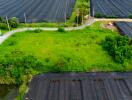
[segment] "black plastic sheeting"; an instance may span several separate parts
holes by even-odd
[[[124,18],[128,18],[130,14],[131,16],[132,12],[132,0],[91,0],[91,16],[96,16],[98,14],[108,17],[113,17]]]
[[[24,99],[27,100],[132,100],[132,73],[116,73],[112,72],[114,73],[76,73],[58,74],[46,74],[35,76],[32,80],[29,86],[29,90],[27,94],[25,95]]]
[[[64,22],[65,20],[65,18],[69,18],[71,16],[72,10],[75,4],[75,0],[0,0],[0,16],[2,17],[6,17],[10,18],[12,17],[16,17],[22,22],[24,22],[26,17],[27,22],[39,22],[43,21],[50,22]]]
[[[132,38],[132,22],[115,22],[115,24],[121,33],[123,35],[127,35]]]

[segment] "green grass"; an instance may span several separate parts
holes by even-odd
[[[57,23],[50,23],[46,22],[43,22],[39,23],[20,23],[19,28],[24,27],[56,27],[60,25]]]
[[[46,22],[34,23],[20,23],[18,28],[29,27],[69,27],[73,26],[74,21],[73,23],[72,21],[72,23],[67,21],[65,24],[65,22],[53,23]]]
[[[118,32],[109,30],[110,29],[105,29],[101,27],[103,25],[99,22],[96,22],[95,24],[82,30],[73,31],[65,32],[60,32],[54,31],[56,32],[44,31],[39,31],[41,32],[37,33],[34,31],[29,31],[18,33],[17,33],[12,36],[7,40],[0,46],[0,57],[3,57],[9,54],[17,54],[17,56],[20,56],[19,53],[30,55],[32,55],[36,57],[45,64],[45,68],[40,71],[44,72],[49,72],[51,68],[58,67],[62,69],[62,71],[128,71],[132,70],[132,66],[131,68],[132,62],[128,61],[124,64],[119,64],[114,62],[114,61],[102,47],[101,43],[105,38],[107,36],[113,36],[118,35]]]

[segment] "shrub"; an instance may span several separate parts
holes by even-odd
[[[95,16],[97,18],[101,18],[105,16],[99,13],[98,12]]]
[[[3,21],[3,18],[1,16],[0,18],[0,23],[4,22]]]
[[[0,23],[0,29],[7,30],[8,28],[7,24],[5,23]]]
[[[75,23],[80,25],[81,23],[82,25],[82,16],[80,15],[78,16],[76,16],[75,19]]]
[[[0,36],[4,35],[3,34],[0,28]]]
[[[118,36],[116,37],[106,37],[106,38],[103,44],[104,49],[107,50],[110,55],[114,58],[116,62],[120,63],[124,63],[126,61],[124,60],[131,59],[132,55],[132,45],[130,45],[130,39],[126,36]]]
[[[58,30],[58,32],[65,32],[65,29],[63,27],[59,27]]]
[[[128,17],[131,19],[132,19],[132,15],[131,13]]]
[[[13,28],[17,28],[19,24],[19,22],[17,18],[16,17],[12,17],[9,21],[9,25]]]
[[[0,70],[0,76],[4,77],[5,76],[7,75],[6,72],[5,68],[2,66]]]
[[[37,29],[33,31],[36,33],[39,33],[43,31],[41,29]]]
[[[14,41],[8,41],[8,45],[11,46],[15,45],[17,43]]]
[[[42,63],[38,61],[37,58],[36,58],[33,56],[27,55],[25,56],[13,57],[10,55],[11,56],[7,56],[3,59],[4,60],[0,59],[0,66],[2,69],[0,72],[0,76],[6,75],[4,76],[12,77],[14,80],[15,78],[16,84],[20,85],[22,82],[22,77],[25,75],[29,75],[35,73],[32,71],[37,69],[37,67],[41,67],[44,65],[40,64]]]
[[[105,16],[103,17],[110,18],[119,18],[116,16]]]

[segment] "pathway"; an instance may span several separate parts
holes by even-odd
[[[57,28],[48,28],[44,27],[46,28],[38,27],[34,28],[30,28],[26,27],[28,28],[19,28],[15,30],[10,31],[1,36],[0,37],[0,44],[1,44],[7,39],[9,39],[7,38],[14,34],[20,32],[31,30],[34,30],[39,29],[45,31],[56,31],[59,29]],[[87,22],[84,24],[80,26],[76,27],[71,27],[65,28],[66,31],[77,30],[79,30],[91,25],[92,24],[96,21],[93,19],[92,19],[88,22]]]
[[[15,33],[21,32],[29,30],[33,30],[40,29],[44,31],[55,31],[59,29],[57,28],[45,28],[47,27],[43,28],[42,27],[34,28],[30,28],[26,27],[28,28],[21,28],[14,30],[11,31],[4,34],[5,35],[0,36],[0,44],[1,44],[9,37]],[[65,28],[66,31],[77,30],[79,30],[91,25],[95,22],[98,21],[119,21],[132,22],[132,19],[107,19],[103,18],[105,19],[101,18],[102,19],[98,18],[94,18],[96,19],[91,19],[91,20],[82,25],[77,27],[73,27]]]

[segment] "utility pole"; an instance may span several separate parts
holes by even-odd
[[[82,8],[82,25],[83,23],[83,6]],[[83,0],[82,3],[83,4],[84,4]]]
[[[26,13],[24,13],[24,17],[25,23],[27,22],[26,15]]]
[[[92,0],[90,0],[90,6],[91,4],[90,9],[90,13],[91,17],[93,17],[94,19],[95,13],[94,8]]]
[[[79,11],[77,9],[77,28],[79,25],[78,26],[79,22],[79,20],[78,22],[79,18]]]
[[[84,22],[83,16],[84,18],[83,13],[83,8],[82,10],[82,25]]]
[[[9,31],[11,30],[10,27],[7,15],[6,18],[6,19]]]
[[[66,25],[67,17],[67,0],[65,0],[65,23]]]
[[[94,7],[93,8],[93,19],[95,15]]]

